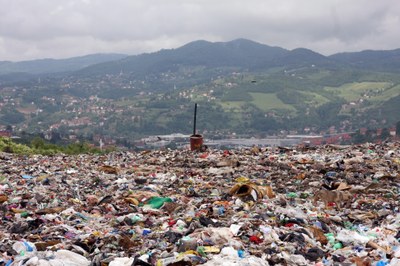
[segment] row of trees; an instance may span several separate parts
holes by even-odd
[[[51,143],[46,141],[42,138],[36,135],[28,144],[21,143],[17,143],[9,138],[0,137],[0,151],[9,153],[22,154],[40,154],[44,155],[67,154],[71,155],[78,154],[84,154],[91,153],[89,154],[102,153],[108,152],[111,150],[102,151],[99,149],[90,145],[90,144],[85,142],[71,143],[64,145],[59,145]]]

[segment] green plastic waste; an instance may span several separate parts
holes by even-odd
[[[207,257],[207,255],[206,255],[204,246],[198,246],[196,251],[203,257]]]
[[[335,238],[333,234],[334,233],[328,233],[324,235],[327,237],[328,242],[332,245],[335,243]]]
[[[344,222],[344,227],[347,229],[352,230],[353,228],[353,224],[351,222],[347,221]]]
[[[309,194],[305,192],[303,192],[300,194],[300,198],[303,199],[305,199],[309,197]]]
[[[298,194],[297,196],[297,193],[293,192],[289,192],[288,194],[287,192],[287,197],[290,198],[297,198]]]
[[[139,221],[141,221],[141,218],[139,216],[135,215],[135,216],[131,218],[131,220],[134,224],[135,223]]]
[[[332,245],[334,250],[335,250],[343,248],[343,244],[340,242],[336,242],[336,240],[333,234],[334,233],[328,233],[324,235],[327,237],[328,242]]]
[[[165,202],[172,202],[172,199],[167,197],[152,197],[146,202],[144,206],[146,207],[150,207],[154,209],[158,209],[162,207]]]
[[[5,176],[0,176],[0,183],[2,184],[7,182],[7,180]]]
[[[389,192],[390,193],[387,193],[383,196],[386,198],[393,198],[394,195],[393,194]]]
[[[338,242],[333,245],[333,249],[335,250],[343,248],[343,247],[342,243]]]

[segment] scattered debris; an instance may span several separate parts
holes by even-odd
[[[108,155],[50,156],[36,155],[25,157],[11,155],[0,156],[0,265],[190,265],[400,265],[400,216],[399,209],[400,143],[384,143],[353,146],[321,146],[314,149],[258,148],[225,151],[208,149],[204,151],[170,150],[147,151],[138,153],[114,152]]]

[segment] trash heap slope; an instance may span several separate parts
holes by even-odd
[[[211,150],[200,152],[164,150],[139,152],[115,152],[107,155],[47,156],[38,155],[22,156],[0,153],[0,200],[1,212],[0,233],[0,265],[199,265],[304,265],[400,265],[400,216],[399,211],[400,143],[393,143],[338,146],[329,145],[312,148],[256,148],[237,150]]]

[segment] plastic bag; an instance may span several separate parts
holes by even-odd
[[[63,265],[66,266],[81,266],[90,265],[90,261],[83,256],[81,255],[68,250],[59,250],[54,254],[55,256],[55,261],[62,261]],[[53,264],[52,260],[49,261]]]

